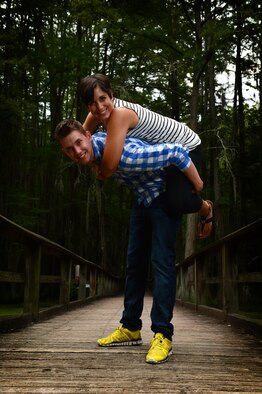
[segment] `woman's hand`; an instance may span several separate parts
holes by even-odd
[[[101,167],[99,165],[95,164],[94,163],[93,167],[95,171],[96,177],[99,180],[103,180],[103,181],[107,179],[105,176],[103,176],[101,169]]]
[[[101,167],[97,164],[93,162],[90,165],[90,167],[92,167],[95,173],[97,179],[102,180],[103,180],[103,181],[107,179],[105,176],[103,176],[101,169]]]

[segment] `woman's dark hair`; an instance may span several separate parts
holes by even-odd
[[[113,95],[109,79],[108,77],[102,74],[97,73],[97,74],[92,75],[84,78],[80,81],[79,90],[80,96],[84,104],[87,106],[93,102],[94,98],[94,89],[98,86],[105,92],[109,95],[110,99],[111,97],[112,99]]]

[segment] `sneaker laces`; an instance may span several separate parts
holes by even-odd
[[[120,334],[125,340],[129,340],[129,338],[127,333],[128,332],[124,331],[129,329],[125,329],[126,328],[121,325],[114,331],[114,332],[111,336],[112,338],[117,339]]]
[[[164,335],[158,334],[159,335],[155,335],[152,341],[151,348],[157,348],[157,347],[161,348],[161,345],[164,339],[165,339]]]
[[[117,327],[117,329],[112,333],[112,337],[116,337],[114,336],[118,334],[118,333],[122,333],[123,332],[123,328],[124,327],[121,326]]]

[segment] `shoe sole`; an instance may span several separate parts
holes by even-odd
[[[146,363],[153,364],[160,364],[164,363],[168,361],[170,355],[172,355],[172,350],[170,350],[167,356],[164,360],[158,361],[157,361],[154,359],[150,359],[146,360]]]
[[[98,346],[103,347],[108,347],[125,346],[136,346],[144,344],[142,340],[137,340],[135,341],[118,342],[114,342],[107,344],[102,344],[98,343]]]

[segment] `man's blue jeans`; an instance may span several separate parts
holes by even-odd
[[[173,315],[173,310],[175,303],[176,291],[175,256],[176,238],[180,223],[180,219],[173,219],[165,212],[165,196],[163,193],[151,203],[150,207],[147,208],[143,205],[134,204],[130,221],[129,239],[126,272],[126,276],[124,300],[124,309],[121,321],[122,325],[130,330],[137,330],[142,328],[142,324],[141,317],[143,309],[143,304],[147,283],[148,266],[151,261],[153,276],[153,302],[151,312],[151,319],[152,323],[151,328],[154,333],[159,332],[171,340],[173,333],[173,326],[171,322]]]

